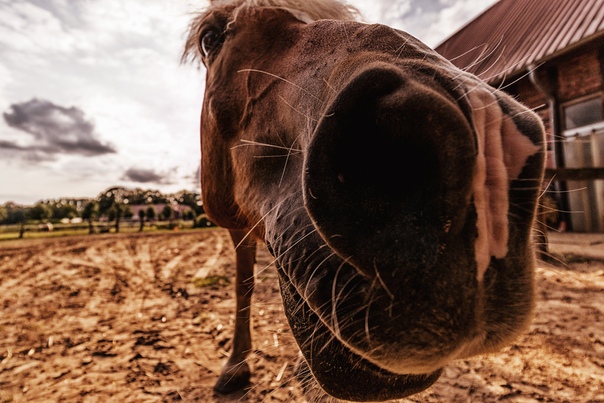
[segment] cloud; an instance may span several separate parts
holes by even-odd
[[[158,173],[152,169],[131,167],[127,170],[122,178],[124,180],[139,183],[149,183],[164,184],[168,184],[172,183],[169,178],[171,174]]]
[[[72,154],[76,155],[93,156],[116,153],[116,149],[113,145],[101,142],[96,136],[94,124],[87,119],[83,111],[76,107],[63,107],[46,100],[40,100],[35,98],[29,101],[10,105],[9,111],[3,113],[4,120],[8,126],[31,135],[34,139],[25,144],[12,140],[0,140],[0,149],[27,152],[34,156],[33,160],[44,160],[53,159],[56,155]]]
[[[449,0],[445,0],[443,9],[439,13],[437,18],[432,25],[434,42],[438,44],[453,34],[459,29],[473,19],[497,2],[496,0],[467,0],[461,1]]]
[[[483,11],[498,0],[395,0],[389,1],[383,0],[379,1],[371,0],[354,0],[353,3],[360,8],[363,14],[369,22],[380,22],[405,31],[431,46],[435,46],[463,25]]]
[[[25,148],[13,142],[2,140],[0,140],[0,149],[13,150],[17,150],[21,151]]]
[[[14,78],[10,69],[7,67],[0,61],[0,99],[2,98],[2,94],[4,90],[5,86],[6,87],[13,82]]]
[[[192,171],[191,173],[184,176],[184,179],[190,182],[190,184],[195,185],[193,186],[199,187],[201,182],[201,165],[198,165],[194,172]]]

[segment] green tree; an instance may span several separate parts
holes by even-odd
[[[24,225],[28,215],[28,210],[26,207],[18,205],[12,202],[9,202],[4,205],[6,212],[6,217],[5,222],[8,224],[19,224]]]
[[[131,219],[134,215],[131,208],[129,204],[125,204],[123,208],[122,215],[124,218]]]
[[[157,190],[153,190],[137,188],[133,190],[129,190],[127,196],[129,200],[131,205],[152,204],[167,203],[167,197]]]
[[[0,205],[0,224],[4,224],[8,217],[8,213],[6,208],[3,204],[1,207]]]
[[[16,223],[20,225],[19,228],[19,239],[23,238],[25,230],[25,223],[27,219],[27,215],[28,211],[24,208],[19,208],[12,211],[12,220]]]
[[[189,221],[193,221],[196,219],[196,215],[194,211],[190,209],[187,209],[183,214],[183,219]]]
[[[155,219],[156,215],[156,214],[155,210],[153,206],[149,206],[146,211],[145,214],[147,218],[149,221],[153,221]]]
[[[173,210],[171,206],[170,205],[166,205],[162,210],[162,212],[161,213],[164,220],[169,220],[171,219],[173,214]]]
[[[119,233],[120,220],[123,215],[125,207],[128,203],[128,197],[129,191],[122,187],[114,187],[103,192],[98,196],[99,210],[100,214],[107,214],[110,221],[115,220],[115,232]]]
[[[123,210],[124,206],[123,203],[116,203],[113,208],[115,220],[115,233],[119,233],[120,222],[123,215]]]
[[[30,209],[29,214],[30,219],[35,220],[42,221],[47,220],[52,217],[53,213],[51,208],[48,204],[39,202],[37,203]]]
[[[173,195],[173,199],[182,205],[185,205],[191,208],[195,213],[197,215],[204,213],[200,194],[198,193],[183,190]]]
[[[139,222],[140,223],[139,232],[142,232],[144,227],[145,215],[145,211],[144,209],[140,209],[138,212]]]
[[[108,210],[104,211],[107,216],[108,221],[115,221],[116,219],[116,210],[114,206],[111,206]]]
[[[95,200],[91,200],[86,203],[82,212],[82,218],[88,222],[89,228],[89,234],[93,234],[94,230],[93,221],[98,217],[99,211],[98,204]]]
[[[56,220],[60,220],[66,218],[71,219],[77,217],[78,213],[76,208],[73,204],[68,201],[64,200],[60,200],[49,205],[52,211],[52,218]]]

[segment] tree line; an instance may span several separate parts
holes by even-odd
[[[96,198],[68,198],[41,200],[30,206],[19,205],[12,202],[8,202],[0,206],[0,225],[21,225],[21,229],[27,222],[52,223],[58,223],[65,219],[72,220],[76,217],[88,223],[90,233],[94,232],[93,222],[100,220],[114,223],[115,231],[119,232],[120,223],[122,219],[139,219],[141,232],[145,222],[157,220],[162,221],[175,219],[190,220],[195,220],[204,213],[199,193],[184,190],[171,194],[164,194],[157,190],[139,189],[129,189],[122,187],[112,187],[100,193]]]

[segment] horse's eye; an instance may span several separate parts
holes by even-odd
[[[217,32],[213,30],[209,30],[201,35],[200,43],[202,52],[203,53],[203,57],[207,59],[212,53],[220,47],[222,39],[222,36]]]

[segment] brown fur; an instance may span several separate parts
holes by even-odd
[[[360,20],[360,12],[352,6],[344,4],[336,0],[213,0],[207,9],[204,10],[194,17],[189,25],[188,34],[182,56],[182,61],[187,62],[188,60],[197,61],[201,61],[201,56],[199,44],[199,36],[204,17],[214,10],[223,9],[232,9],[227,27],[236,21],[238,16],[242,10],[253,8],[272,8],[285,10],[297,16],[306,22],[316,21],[322,19],[349,20]]]
[[[355,12],[335,2],[259,1],[219,1],[193,20],[182,60],[200,58],[208,69],[201,123],[202,151],[202,191],[205,210],[216,223],[230,229],[235,243],[241,245],[238,255],[238,311],[234,349],[215,388],[224,393],[245,385],[250,375],[245,359],[250,347],[249,322],[249,297],[253,284],[253,238],[266,242],[276,261],[286,315],[313,377],[327,394],[349,400],[382,400],[403,397],[429,387],[449,361],[496,350],[513,340],[529,323],[532,309],[534,255],[529,238],[543,171],[543,128],[538,117],[511,98],[457,68],[410,35],[381,25],[366,25],[351,20]]]

